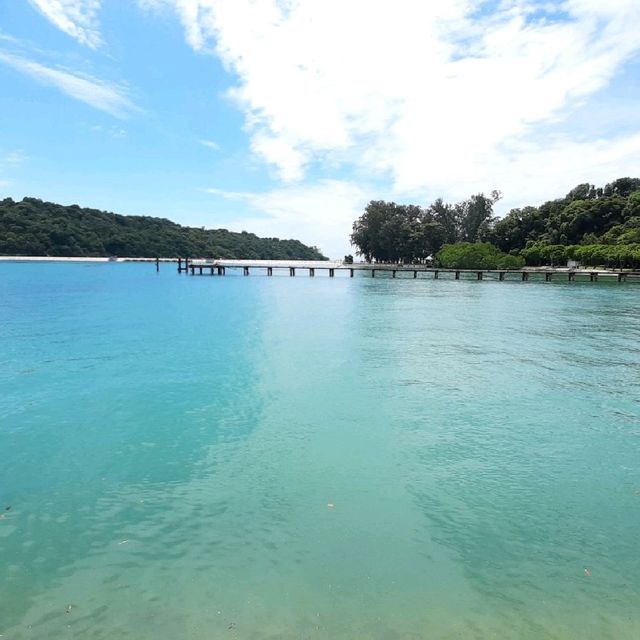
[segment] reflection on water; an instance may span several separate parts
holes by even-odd
[[[640,630],[640,558],[635,547],[640,519],[638,318],[636,286],[618,286],[348,278],[190,278],[146,265],[111,265],[95,270],[76,265],[0,265],[0,451],[0,507],[11,506],[0,522],[0,633],[9,638],[408,638],[637,638]]]

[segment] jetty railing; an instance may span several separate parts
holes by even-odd
[[[348,272],[348,276],[353,278],[356,272],[365,272],[373,278],[378,274],[390,274],[393,279],[404,273],[417,280],[419,274],[431,274],[434,280],[446,274],[457,281],[462,278],[482,280],[486,277],[500,281],[517,279],[525,282],[532,278],[538,280],[550,281],[561,278],[572,282],[578,279],[596,282],[600,279],[622,282],[640,280],[640,272],[634,271],[592,269],[557,268],[483,269],[444,268],[422,265],[402,265],[371,263],[345,263],[341,261],[243,260],[217,260],[178,258],[178,273],[187,273],[191,275],[212,275],[224,276],[228,269],[242,270],[243,276],[248,276],[257,270],[269,277],[274,275],[274,270],[282,270],[292,277],[301,271],[313,278],[319,270],[328,271],[329,277],[335,277],[337,271]]]

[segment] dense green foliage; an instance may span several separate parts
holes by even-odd
[[[549,201],[539,206],[514,209],[506,216],[493,225],[486,237],[503,251],[519,251],[525,258],[528,264],[563,264],[568,259],[577,259],[581,264],[627,267],[640,266],[640,258],[637,247],[640,243],[640,178],[621,178],[601,188],[588,184],[578,185],[563,198]]]
[[[447,244],[439,251],[436,257],[439,265],[445,268],[476,269],[517,269],[526,265],[523,257],[503,253],[492,244],[479,242],[471,243],[466,243]]]
[[[276,238],[260,238],[248,232],[236,233],[224,229],[208,230],[181,226],[166,219],[143,216],[127,216],[91,209],[81,208],[77,205],[65,206],[26,197],[20,203],[7,199],[0,201],[0,255],[81,256],[174,257],[178,256],[249,259],[325,259],[317,248],[307,246],[296,240],[280,240]]]
[[[479,194],[453,206],[438,200],[428,207],[373,201],[368,204],[362,216],[354,222],[351,239],[359,254],[369,261],[390,262],[421,262],[436,254],[440,264],[478,269],[489,263],[505,268],[508,263],[515,265],[524,259],[528,265],[564,265],[569,258],[588,266],[640,267],[640,178],[621,178],[601,188],[588,184],[578,185],[563,198],[546,202],[538,207],[530,206],[513,210],[501,220],[493,216],[493,206],[500,195],[495,191],[489,197]],[[498,248],[494,252],[486,242]],[[484,243],[478,247],[467,244]]]
[[[616,268],[640,267],[640,243],[616,244],[562,245],[550,245],[542,243],[530,243],[526,248],[520,251],[527,264],[536,266],[543,265],[563,265],[569,260],[575,260],[584,266],[602,266]]]
[[[363,215],[353,223],[352,244],[356,246],[358,254],[364,256],[367,261],[412,263],[424,261],[437,253],[445,243],[468,242],[475,242],[487,234],[493,222],[493,205],[500,196],[496,191],[489,197],[479,194],[454,205],[446,204],[440,198],[427,208],[414,205],[399,205],[392,202],[372,201],[368,204]]]

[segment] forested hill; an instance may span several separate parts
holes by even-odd
[[[578,185],[564,197],[546,202],[542,205],[513,209],[501,220],[493,215],[493,206],[501,197],[497,190],[488,197],[481,193],[453,205],[439,199],[426,207],[415,205],[399,205],[393,202],[371,201],[353,225],[352,242],[364,259],[386,262],[418,262],[435,258],[439,264],[472,268],[493,264],[493,268],[507,268],[525,262],[530,265],[561,264],[572,258],[585,265],[640,268],[640,178],[622,177],[600,188],[588,183]]]
[[[132,257],[205,257],[235,259],[300,259],[315,260],[326,259],[317,248],[307,246],[297,240],[282,240],[275,238],[261,238],[248,232],[236,233],[224,229],[208,230],[182,226],[166,219],[153,217],[120,215],[94,209],[82,208],[77,205],[65,206],[32,198],[16,202],[10,199],[0,200],[0,255],[100,257],[114,255]]]
[[[521,250],[534,244],[564,246],[598,244],[614,245],[640,243],[640,179],[626,177],[618,179],[602,188],[586,183],[578,185],[563,198],[548,201],[539,206],[529,206],[519,209],[513,209],[508,215],[492,224],[485,237],[504,251]]]

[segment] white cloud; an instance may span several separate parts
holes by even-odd
[[[202,145],[214,150],[220,150],[220,145],[214,141],[205,139],[200,139],[199,141]]]
[[[101,0],[30,0],[32,5],[36,8],[56,27],[82,44],[94,49],[100,46],[102,42],[99,31],[98,14],[101,4]]]
[[[126,130],[121,127],[117,125],[105,126],[100,124],[88,125],[82,123],[82,126],[89,129],[91,132],[98,133],[102,133],[107,135],[113,138],[119,139],[126,138],[127,134]]]
[[[588,182],[601,186],[623,176],[640,176],[640,132],[634,135],[581,141],[576,141],[564,136],[549,138],[537,143],[531,142],[525,147],[520,147],[518,154],[513,155],[512,162],[504,161],[491,176],[496,185],[511,185],[510,190],[506,191],[504,201],[499,203],[497,210],[499,214],[507,213],[510,208],[526,205],[537,205],[547,200],[564,196],[569,190],[578,184]],[[469,185],[468,194],[477,191],[477,185]]]
[[[15,167],[20,165],[24,163],[28,158],[24,152],[20,150],[10,152],[0,160],[0,166],[9,167]]]
[[[313,184],[288,185],[265,192],[231,192],[215,188],[207,189],[209,193],[230,201],[243,202],[257,213],[226,221],[228,228],[239,231],[248,230],[262,236],[298,239],[310,245],[316,245],[329,257],[340,258],[351,251],[348,238],[353,220],[359,216],[372,194],[361,187],[349,182],[334,180],[321,180]]]
[[[548,178],[555,185],[564,173],[563,191],[573,186],[569,174],[593,181],[603,165],[586,154],[609,146],[596,138],[572,139],[569,135],[571,113],[611,81],[623,64],[639,51],[640,3],[636,0],[564,0],[555,4],[531,0],[509,0],[482,4],[472,0],[377,0],[139,0],[144,7],[174,7],[184,27],[188,43],[197,51],[215,51],[238,81],[230,95],[244,111],[254,153],[276,166],[283,181],[293,182],[305,179],[313,163],[337,162],[371,178],[390,178],[395,193],[461,198],[476,190],[502,189],[507,194],[523,193],[531,182],[538,182],[534,198],[549,196]],[[634,157],[621,152],[607,166],[616,174],[630,172],[623,163]],[[560,137],[541,133],[551,125],[566,133]]]
[[[27,161],[29,157],[21,150],[14,150],[0,156],[0,189],[6,189],[14,183],[12,181],[2,174],[9,173],[14,169]]]
[[[126,95],[125,90],[121,87],[92,77],[71,72],[67,70],[52,68],[26,58],[0,51],[0,61],[5,63],[32,77],[42,83],[52,85],[64,93],[93,107],[117,117],[124,117],[127,113],[139,110]]]
[[[17,38],[14,37],[4,33],[0,32],[0,40],[6,42],[7,42],[13,45],[22,45],[22,41]]]

